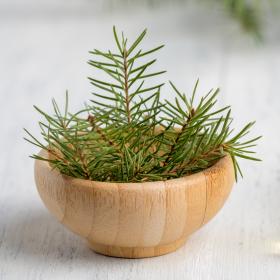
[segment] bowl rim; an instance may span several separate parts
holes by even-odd
[[[61,173],[57,170],[51,170],[50,162],[36,159],[34,163],[35,173],[37,169],[41,169],[39,170],[45,173],[54,172],[53,175],[60,175],[63,180],[79,183],[77,184],[87,186],[89,181],[94,185],[104,186],[104,188],[109,187],[114,185],[112,184],[124,185],[128,186],[128,185],[132,186],[132,185],[136,187],[145,184],[160,184],[168,182],[177,183],[182,180],[187,181],[190,183],[193,179],[198,180],[205,180],[206,173],[212,173],[216,169],[217,174],[222,171],[221,166],[226,166],[231,160],[232,162],[230,155],[226,152],[224,152],[225,157],[219,160],[212,166],[200,172],[183,177],[171,179],[164,181],[140,182],[120,182],[108,181],[104,182],[100,181],[91,181],[69,176]],[[49,159],[49,153],[46,149],[41,149],[37,155],[43,158]]]

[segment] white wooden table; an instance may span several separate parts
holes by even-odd
[[[73,1],[68,4],[62,0],[40,5],[30,0],[24,5],[19,1],[12,4],[8,1],[2,1],[0,23],[0,115],[1,131],[0,144],[1,150],[0,173],[0,280],[17,279],[169,279],[245,279],[280,279],[280,149],[279,145],[280,129],[280,52],[279,21],[266,27],[266,44],[259,46],[247,44],[248,40],[237,35],[235,24],[193,8],[184,7],[169,7],[154,11],[139,9],[135,12],[120,11],[116,13],[109,10],[101,12],[91,2]],[[64,105],[64,92],[68,88],[70,96],[70,111],[75,111],[83,106],[83,102],[90,99],[93,89],[85,77],[97,75],[94,69],[87,65],[86,61],[91,58],[87,51],[96,48],[107,50],[113,42],[112,31],[113,24],[125,31],[131,42],[144,28],[148,27],[148,35],[142,45],[143,49],[149,49],[163,43],[167,46],[157,54],[158,61],[154,70],[169,70],[163,78],[155,78],[154,82],[171,79],[185,94],[190,94],[197,78],[200,77],[199,94],[204,94],[211,88],[221,85],[222,89],[218,106],[232,104],[232,113],[235,118],[233,125],[238,129],[250,121],[258,120],[250,136],[264,135],[257,148],[258,156],[263,159],[262,163],[241,161],[241,165],[245,178],[235,185],[226,204],[218,215],[207,225],[189,238],[184,246],[171,254],[149,259],[118,259],[99,255],[90,250],[82,239],[65,229],[47,211],[37,193],[33,177],[33,160],[27,156],[39,151],[23,140],[26,135],[22,128],[26,128],[39,138],[38,120],[43,120],[32,107],[34,103],[47,112],[51,112],[51,97],[55,97],[59,104]],[[163,91],[163,98],[174,98],[170,88],[167,84]]]

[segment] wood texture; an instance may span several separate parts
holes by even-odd
[[[51,171],[51,167],[48,162],[35,160],[34,172],[36,185],[41,198],[48,209],[59,222],[74,233],[84,238],[91,249],[103,254],[118,257],[136,258],[156,256],[171,252],[184,244],[189,235],[193,233],[209,222],[220,210],[228,197],[234,182],[234,172],[231,157],[227,156],[205,171],[187,177],[158,182],[138,183],[112,183],[82,180],[64,175],[55,170]],[[50,158],[47,150],[40,150],[39,157]]]
[[[153,257],[163,255],[172,252],[182,246],[187,241],[188,237],[187,237],[180,240],[167,244],[155,246],[145,247],[125,247],[105,245],[98,244],[87,240],[87,245],[93,250],[98,253],[105,255],[114,257],[129,258],[136,258]]]

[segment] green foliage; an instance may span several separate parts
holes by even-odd
[[[211,91],[194,107],[195,97],[198,81],[190,98],[183,94],[170,82],[177,95],[175,105],[166,100],[164,104],[160,99],[160,90],[164,83],[146,88],[143,86],[146,79],[166,72],[146,73],[147,69],[156,61],[154,60],[135,68],[134,63],[142,57],[151,54],[164,46],[145,52],[135,50],[146,33],[146,29],[131,46],[127,48],[127,41],[122,34],[122,40],[119,40],[114,26],[114,35],[119,53],[103,52],[95,49],[92,53],[100,58],[105,58],[107,62],[90,60],[89,64],[105,72],[111,80],[105,81],[89,78],[90,82],[104,93],[92,93],[104,102],[98,101],[94,98],[89,106],[73,115],[68,112],[68,92],[66,92],[66,106],[63,116],[54,99],[53,104],[55,115],[51,116],[34,106],[46,119],[48,124],[39,123],[42,131],[42,135],[48,145],[44,145],[27,132],[33,140],[26,140],[52,154],[54,159],[45,159],[36,155],[30,156],[35,159],[48,161],[63,174],[78,178],[99,181],[134,182],[165,180],[185,176],[202,171],[210,167],[218,160],[224,157],[226,152],[231,155],[234,165],[237,181],[237,171],[242,175],[236,157],[254,160],[259,160],[245,155],[252,152],[247,150],[258,138],[243,143],[239,141],[254,123],[250,123],[240,132],[231,138],[231,111],[228,107],[212,112],[219,89],[214,92]],[[217,117],[220,112],[226,112],[225,116]],[[145,93],[145,97],[141,97],[141,93]]]
[[[211,10],[218,9],[218,11],[232,18],[237,22],[238,22],[242,30],[250,35],[259,41],[262,41],[263,39],[262,29],[268,15],[271,17],[273,14],[278,15],[279,9],[279,0],[270,0],[266,1],[256,0],[201,0],[197,1],[185,0],[146,0],[142,1],[132,0],[112,1],[108,0],[113,5],[119,6],[121,4],[126,5],[129,3],[147,4],[151,7],[157,7],[165,4],[176,3],[180,4],[193,2],[201,5],[205,5],[209,11]]]

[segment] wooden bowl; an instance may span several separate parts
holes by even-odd
[[[190,234],[194,233],[210,221],[221,209],[228,197],[233,185],[235,176],[231,157],[227,156],[205,171],[186,177],[166,181],[135,183],[115,183],[84,180],[63,175],[57,171],[53,170],[48,162],[35,160],[35,180],[38,192],[46,207],[55,218],[68,229],[85,239],[87,244],[92,250],[105,255],[128,258],[138,258],[158,256],[174,251],[183,245],[187,240]],[[47,150],[40,150],[39,157],[50,158]]]

